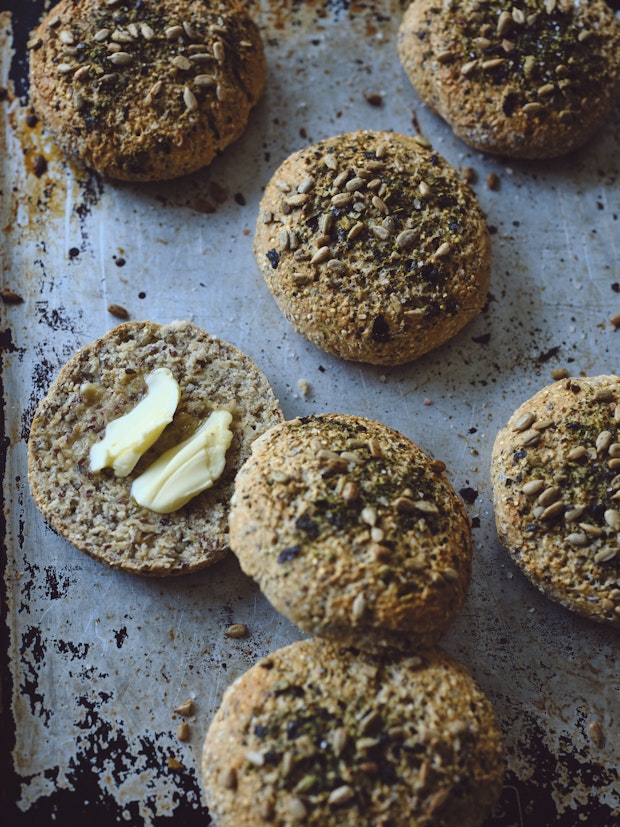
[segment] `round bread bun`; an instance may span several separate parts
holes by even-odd
[[[142,575],[176,575],[194,571],[218,561],[228,550],[228,511],[236,471],[250,454],[250,445],[255,437],[282,419],[281,411],[267,380],[248,356],[184,320],[164,325],[147,321],[122,323],[101,338],[78,351],[62,369],[34,415],[28,445],[28,476],[33,499],[51,526],[80,550],[115,568]],[[212,487],[199,494],[177,511],[161,514],[141,506],[130,496],[131,483],[159,456],[191,436],[213,410],[226,409],[232,414],[232,442],[226,453],[224,472]],[[168,368],[180,387],[181,397],[172,421],[127,477],[117,477],[111,467],[95,472],[90,471],[90,447],[102,438],[107,424],[134,409],[146,392],[145,377],[158,368]]]
[[[33,108],[64,152],[109,178],[130,181],[152,181],[168,179],[196,171],[211,162],[216,155],[243,134],[251,110],[263,91],[267,71],[260,31],[241,4],[233,0],[160,0],[156,3],[139,3],[122,0],[62,0],[46,14],[30,40],[30,89]]]
[[[203,750],[202,771],[208,809],[217,827],[258,827],[265,824],[317,827],[427,827],[443,825],[477,826],[488,817],[501,792],[503,773],[502,736],[491,704],[463,666],[439,649],[428,650],[415,657],[393,656],[377,658],[317,638],[290,644],[260,661],[229,687],[207,733]]]
[[[490,242],[486,220],[468,185],[459,179],[457,172],[431,148],[426,139],[385,132],[359,131],[327,139],[294,153],[280,165],[265,189],[256,226],[255,256],[268,286],[284,315],[299,333],[320,348],[349,360],[375,364],[396,365],[411,361],[453,337],[485,305],[490,277]]]
[[[524,574],[549,598],[588,618],[620,628],[620,379],[615,375],[562,380],[544,388],[520,406],[497,435],[493,449],[491,470],[497,529],[500,539]]]
[[[606,0],[524,0],[515,4],[498,0],[445,0],[414,0],[405,12],[398,36],[398,52],[405,71],[422,100],[451,126],[455,134],[472,147],[487,153],[527,159],[547,158],[562,155],[586,143],[602,127],[620,93],[620,23]]]
[[[255,580],[275,608],[304,631],[370,650],[393,646],[406,651],[434,644],[452,623],[464,603],[470,579],[472,556],[471,526],[462,503],[442,473],[445,464],[432,460],[405,436],[379,423],[341,413],[298,418],[273,427],[254,443],[252,453],[237,476],[230,516],[230,542],[243,570]]]

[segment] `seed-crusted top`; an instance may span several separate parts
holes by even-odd
[[[32,497],[52,527],[81,550],[104,563],[138,574],[153,575],[183,574],[218,561],[228,550],[228,511],[235,473],[249,454],[252,439],[282,419],[280,408],[264,375],[244,353],[187,322],[179,321],[164,325],[151,322],[129,322],[117,326],[100,339],[78,351],[65,365],[38,408],[32,423],[28,448],[28,472]],[[227,452],[225,471],[216,483],[176,512],[161,515],[138,505],[130,495],[131,483],[160,455],[189,437],[213,410],[225,408],[232,413],[233,442]],[[101,438],[107,424],[134,409],[147,391],[145,377],[158,368],[169,368],[180,387],[181,397],[172,422],[127,477],[116,477],[111,468],[90,472],[89,452],[92,445]]]
[[[252,454],[237,476],[230,518],[230,541],[244,571],[255,579],[273,606],[304,630],[369,649],[393,646],[406,650],[435,643],[454,620],[465,599],[471,571],[472,543],[470,525],[461,501],[443,475],[444,463],[432,460],[403,435],[381,424],[350,415],[327,414],[300,418],[275,426],[254,443]]]
[[[490,278],[490,243],[485,218],[469,187],[459,179],[456,171],[421,138],[382,132],[359,131],[330,138],[296,152],[282,163],[266,187],[256,227],[255,254],[266,281],[282,311],[298,332],[322,349],[352,360],[377,364],[398,364],[410,361],[450,338],[481,310],[485,302]]]
[[[266,69],[262,41],[258,28],[237,0],[162,0],[136,3],[119,0],[63,0],[47,14],[31,37],[31,94],[33,106],[64,150],[105,175],[116,179],[140,181],[168,179],[200,169],[243,132],[251,109],[263,91]]]
[[[500,793],[503,775],[502,738],[492,706],[463,666],[437,648],[409,658],[385,657],[378,659],[316,639],[295,643],[268,656],[243,675],[227,691],[205,738],[202,766],[208,808],[218,827],[251,827],[268,823],[280,827],[299,823],[313,827],[401,827],[443,825],[474,827],[484,822]]]
[[[424,101],[450,124],[458,136],[479,150],[515,157],[528,158],[556,157],[583,144],[601,127],[620,91],[620,23],[605,0],[513,0],[414,0],[405,13],[398,37],[399,55],[410,80]]]
[[[498,534],[517,564],[534,583],[551,598],[589,618],[620,627],[620,379],[614,375],[563,380],[543,389],[520,406],[497,436],[492,454],[492,475]]]

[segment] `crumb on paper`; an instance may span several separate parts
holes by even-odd
[[[611,317],[610,320],[611,323],[616,330],[620,329],[620,313],[618,313]]]
[[[383,102],[383,96],[378,92],[372,91],[368,91],[363,94],[365,99],[371,106],[380,107]]]
[[[487,175],[487,187],[491,190],[495,191],[499,189],[500,185],[500,178],[496,173],[492,172]]]
[[[166,761],[168,768],[174,771],[180,771],[185,769],[184,764],[177,759],[172,756],[167,756]]]
[[[309,395],[310,391],[310,385],[308,381],[300,377],[297,384],[300,392],[305,398]]]
[[[174,712],[181,715],[187,716],[191,714],[193,709],[193,700],[189,699],[178,706],[174,710]]]
[[[180,741],[184,742],[189,740],[190,733],[190,729],[189,725],[186,721],[182,721],[177,728],[177,737]]]

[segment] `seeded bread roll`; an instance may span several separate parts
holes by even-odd
[[[281,410],[265,377],[245,354],[187,322],[179,321],[164,325],[151,322],[126,322],[77,352],[62,369],[36,411],[31,428],[28,447],[28,474],[33,499],[53,528],[81,550],[112,567],[143,575],[174,575],[194,571],[218,561],[228,550],[228,512],[235,474],[250,452],[250,442],[267,428],[282,420]],[[130,495],[131,483],[159,456],[192,435],[213,410],[223,408],[232,412],[232,443],[228,449],[224,472],[211,488],[204,491],[176,512],[160,514],[138,505]],[[132,410],[145,395],[145,378],[158,368],[169,368],[180,387],[181,397],[172,421],[127,477],[116,477],[111,467],[92,473],[89,458],[91,445],[101,439],[107,424]]]
[[[415,359],[454,336],[484,306],[490,279],[490,242],[485,218],[469,187],[458,178],[457,172],[422,139],[384,132],[360,131],[327,139],[297,152],[284,161],[266,187],[256,227],[255,252],[258,264],[278,305],[295,329],[318,347],[349,360],[394,366]]]
[[[163,0],[149,4],[108,0],[61,0],[45,17],[31,37],[31,98],[33,107],[63,151],[106,176],[127,181],[149,181],[173,178],[200,169],[241,135],[264,86],[266,69],[262,40],[257,26],[237,0]]]
[[[592,378],[566,379],[544,388],[520,406],[496,437],[491,468],[497,528],[500,539],[524,573],[546,595],[566,607],[594,620],[620,627],[620,379],[615,376],[600,376]]]
[[[251,456],[238,473],[230,516],[230,543],[244,571],[255,579],[275,608],[305,631],[371,650],[392,646],[405,650],[434,644],[451,624],[465,601],[471,570],[472,546],[470,525],[461,501],[443,475],[444,463],[432,460],[403,435],[379,423],[349,415],[329,414],[299,418],[273,427],[254,443]]]
[[[398,51],[405,71],[422,100],[451,126],[457,136],[480,151],[517,158],[533,159],[559,156],[584,144],[600,129],[620,93],[620,23],[605,0],[519,0],[515,3],[498,0],[414,0],[406,11],[398,35]]]
[[[301,824],[311,827],[401,827],[441,825],[477,826],[485,820],[499,796],[503,777],[502,737],[492,706],[465,668],[438,648],[407,659],[396,656],[377,658],[315,639],[294,643],[260,661],[229,687],[208,731],[203,750],[202,770],[208,808],[216,827],[253,827],[267,823],[279,826]]]

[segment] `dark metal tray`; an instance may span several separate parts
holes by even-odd
[[[187,825],[208,823],[198,772],[204,733],[227,684],[262,655],[300,636],[241,573],[232,557],[199,575],[171,581],[143,580],[107,569],[84,556],[47,528],[31,501],[26,480],[26,439],[35,406],[68,356],[118,322],[106,310],[111,302],[126,307],[133,319],[188,318],[251,355],[273,384],[287,416],[334,410],[370,416],[398,429],[448,465],[451,481],[466,501],[474,525],[475,565],[469,600],[444,645],[468,666],[495,705],[505,730],[508,774],[503,798],[488,827],[586,824],[607,827],[620,823],[617,768],[620,764],[620,666],[617,634],[572,615],[543,598],[519,573],[496,541],[488,465],[494,435],[515,407],[564,367],[573,375],[617,372],[620,337],[608,320],[620,310],[620,112],[582,152],[547,163],[508,163],[472,152],[421,104],[399,65],[394,42],[403,7],[398,1],[250,2],[265,38],[269,67],[268,88],[244,137],[202,173],[167,184],[113,185],[68,165],[28,114],[26,40],[45,4],[39,0],[1,3],[0,112],[2,286],[19,294],[24,302],[2,305],[4,554],[2,560],[2,811],[11,826],[85,823],[164,825],[173,817]],[[492,226],[494,255],[491,292],[485,312],[448,344],[408,367],[388,369],[349,364],[318,351],[294,333],[275,307],[252,257],[252,235],[262,188],[283,157],[308,142],[359,127],[423,133],[451,163],[477,172],[476,192]],[[178,741],[176,707],[192,699],[189,741]],[[223,635],[231,622],[247,623],[250,635],[241,641]],[[496,175],[500,186],[489,188],[488,174]]]

